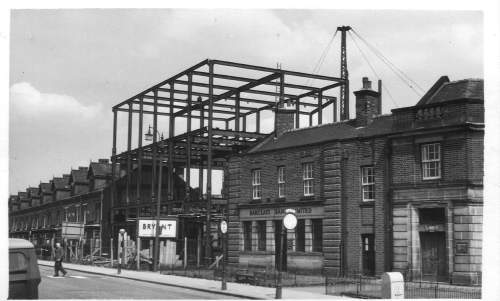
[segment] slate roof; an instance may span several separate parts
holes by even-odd
[[[469,99],[484,100],[484,81],[481,79],[467,79],[450,82],[447,77],[441,77],[438,81],[429,91],[417,104],[417,106],[431,104],[440,103],[453,100],[464,99]]]
[[[34,197],[38,198],[39,194],[39,188],[35,187],[29,187],[27,190],[27,191],[29,195],[29,196],[33,198]]]
[[[29,201],[28,197],[28,193],[26,192],[20,192],[18,193],[19,199],[21,202],[25,201]]]
[[[47,183],[40,183],[39,188],[41,193],[46,194],[52,194],[52,181],[51,181]]]
[[[393,119],[391,115],[381,115],[374,118],[372,123],[365,127],[354,127],[355,120],[326,124],[318,126],[292,130],[284,133],[275,140],[272,133],[260,143],[249,151],[249,153],[254,153],[302,146],[327,142],[330,141],[387,134],[392,131],[392,121]]]
[[[92,171],[93,175],[97,177],[105,177],[110,175],[112,170],[112,167],[109,161],[99,160],[99,162],[91,162],[89,168],[89,172]]]
[[[72,170],[71,173],[71,182],[76,183],[84,184],[88,184],[88,167],[79,167],[79,169],[77,170]]]
[[[69,175],[65,175],[62,177],[54,177],[52,181],[53,182],[54,190],[66,190],[70,189],[69,182]]]

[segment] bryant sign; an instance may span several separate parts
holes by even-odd
[[[161,231],[159,237],[166,238],[175,238],[177,233],[176,229],[177,221],[175,220],[160,220],[159,224]],[[149,220],[144,220],[140,219],[139,222],[139,237],[155,237],[155,232],[157,221],[148,219]]]

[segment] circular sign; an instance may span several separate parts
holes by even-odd
[[[295,214],[291,212],[288,212],[283,219],[283,225],[284,225],[286,229],[291,230],[295,229],[295,228],[297,224],[297,219]]]
[[[224,219],[223,221],[221,221],[220,225],[220,229],[223,234],[227,233],[227,223]]]

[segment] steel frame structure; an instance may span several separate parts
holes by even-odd
[[[173,197],[173,171],[174,165],[186,167],[186,183],[190,184],[190,169],[197,166],[202,170],[207,168],[206,190],[207,226],[211,223],[210,209],[212,205],[212,170],[222,168],[217,163],[231,154],[248,148],[267,136],[261,132],[261,112],[266,111],[276,112],[281,107],[294,105],[295,127],[300,128],[300,116],[309,116],[309,126],[313,126],[313,115],[317,116],[317,123],[321,125],[323,111],[328,105],[332,105],[333,122],[337,121],[337,98],[330,94],[332,88],[348,86],[348,80],[341,78],[224,61],[207,59],[113,106],[113,130],[112,171],[114,175],[118,161],[126,169],[126,204],[130,202],[131,171],[134,162],[138,169],[137,190],[137,201],[140,202],[142,166],[146,164],[152,167],[151,199],[154,203],[156,197],[161,198],[161,179],[156,185],[157,169],[162,172],[162,165],[167,163],[168,171],[167,192],[168,212],[171,212]],[[118,112],[125,112],[128,118],[127,151],[116,154],[117,128]],[[147,145],[142,145],[143,123],[145,114],[153,115],[153,142]],[[168,138],[158,141],[158,116],[168,116]],[[132,150],[132,114],[138,114],[138,136],[137,147]],[[186,120],[186,132],[174,136],[176,122],[181,118]],[[113,178],[110,208],[114,209],[116,204],[116,184]],[[251,115],[255,115],[255,131],[248,131],[247,120]],[[224,122],[224,129],[214,127],[214,122]],[[305,85],[300,83],[309,79],[317,85]],[[193,130],[192,119],[199,120],[197,129]],[[189,189],[190,185],[186,185],[186,199],[190,200]],[[160,202],[157,202],[156,214],[160,215]],[[203,172],[199,172],[200,179],[199,183],[203,183]],[[277,119],[275,114],[274,129],[276,134]],[[200,198],[204,197],[200,184]],[[185,211],[185,199],[181,206]],[[158,184],[158,195],[154,194]],[[210,246],[207,240],[206,247]]]

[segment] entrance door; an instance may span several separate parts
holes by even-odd
[[[372,234],[366,234],[362,235],[362,249],[363,247],[362,256],[362,264],[363,274],[366,275],[373,276],[375,273],[375,263],[374,240],[374,235]]]
[[[279,269],[279,262],[280,254],[284,255],[283,256],[282,260],[283,266],[282,264],[283,271],[287,271],[287,236],[285,231],[284,236],[284,242],[285,247],[282,253],[282,249],[281,243],[282,229],[282,221],[280,220],[275,220],[274,222],[274,226],[275,248],[275,265],[276,269]]]
[[[424,280],[441,281],[446,281],[448,277],[447,268],[446,247],[445,232],[420,232],[422,272],[422,277]]]

